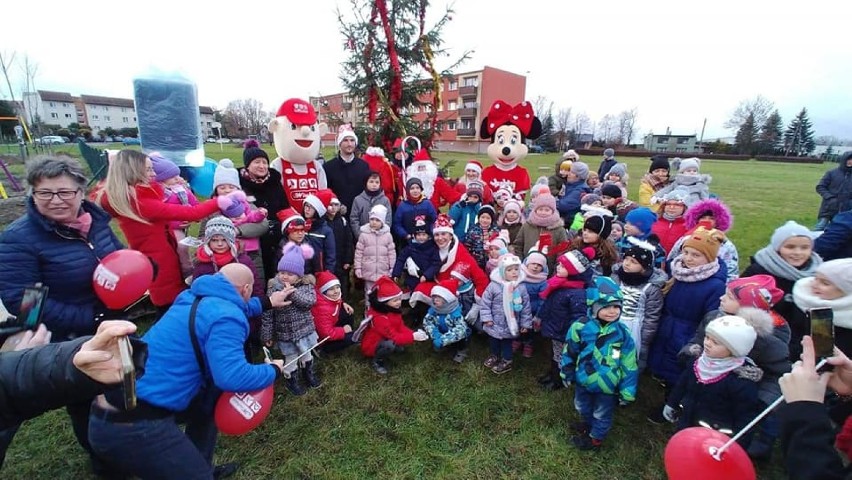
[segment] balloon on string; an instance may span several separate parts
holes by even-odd
[[[214,417],[218,430],[225,435],[243,435],[255,429],[263,422],[270,412],[274,397],[273,386],[272,384],[265,388],[250,392],[224,392],[218,400],[215,408]]]
[[[752,480],[756,479],[756,474],[752,463],[747,454],[739,444],[735,442],[722,453],[718,460],[713,454],[730,439],[727,435],[710,428],[700,427],[691,427],[680,431],[671,437],[666,446],[664,454],[665,469],[669,480],[712,480],[725,479]]]
[[[153,282],[155,275],[154,267],[150,259],[138,250],[123,249],[112,252],[100,261],[93,274],[92,282],[95,293],[107,308],[113,310],[122,310],[136,302],[144,296]]]
[[[190,186],[195,193],[208,197],[212,195],[213,189],[215,171],[218,164],[213,160],[209,158],[205,158],[204,164],[196,168],[185,168],[181,170],[187,175]]]

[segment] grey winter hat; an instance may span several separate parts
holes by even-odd
[[[609,158],[614,157],[615,153],[614,149],[610,148],[608,148],[604,150],[604,157]]]
[[[589,174],[589,169],[588,165],[582,162],[576,161],[571,165],[571,171],[581,179],[586,180]]]
[[[206,244],[214,235],[222,235],[227,240],[229,244],[234,245],[236,241],[237,230],[233,223],[229,218],[222,216],[216,216],[209,220],[205,226],[204,235],[204,240]]]

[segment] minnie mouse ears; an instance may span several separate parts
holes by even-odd
[[[515,125],[524,137],[532,139],[538,138],[541,134],[542,126],[540,121],[535,115],[532,106],[529,102],[524,101],[512,107],[507,103],[501,100],[496,100],[492,106],[487,116],[483,119],[480,130],[480,137],[484,139],[492,137],[498,128],[505,125]]]

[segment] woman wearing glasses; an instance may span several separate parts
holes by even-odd
[[[110,229],[110,216],[95,204],[83,198],[88,179],[78,161],[68,158],[39,158],[27,165],[27,181],[31,188],[27,203],[27,213],[10,224],[0,235],[0,296],[11,314],[19,314],[24,288],[40,282],[49,288],[42,317],[55,342],[94,334],[97,327],[94,317],[107,310],[95,295],[92,285],[92,275],[101,258],[124,247]],[[87,437],[89,400],[67,406],[78,443],[91,453]],[[0,433],[0,465],[17,428],[13,427]],[[104,473],[103,464],[93,457],[93,467],[96,473]]]

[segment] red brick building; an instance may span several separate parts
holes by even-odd
[[[515,104],[525,100],[526,77],[524,76],[487,66],[480,70],[457,74],[450,80],[442,80],[442,101],[437,116],[437,133],[433,143],[436,148],[443,150],[484,153],[485,149],[490,141],[479,139],[479,128],[483,118],[496,100],[502,100],[510,104]],[[333,144],[336,137],[336,125],[332,125],[332,118],[340,118],[344,121],[356,124],[363,122],[366,115],[365,107],[357,99],[353,99],[346,93],[308,98],[319,114],[320,122],[328,122],[331,132],[323,137],[323,145]],[[414,108],[414,121],[427,122],[429,106]],[[426,103],[432,102],[432,94],[421,99]]]

